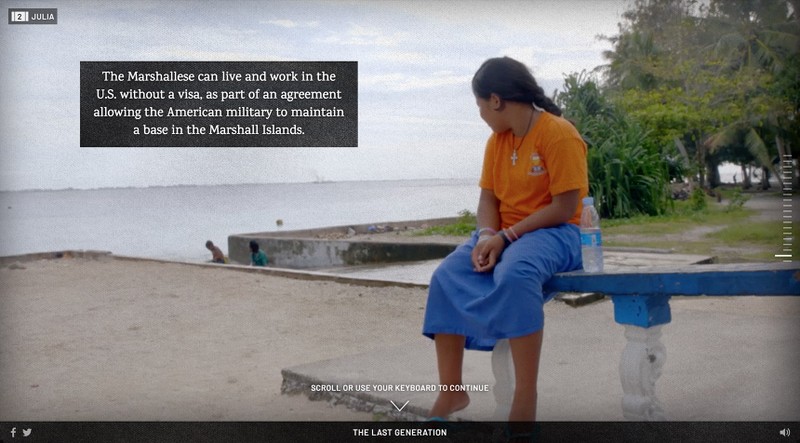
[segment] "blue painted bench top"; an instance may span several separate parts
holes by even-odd
[[[545,286],[546,291],[591,293],[598,293],[611,296],[614,306],[616,323],[647,327],[671,322],[669,298],[674,295],[701,296],[800,296],[800,263],[746,263],[745,264],[693,265],[668,268],[664,267],[638,268],[602,273],[588,273],[581,271],[556,274]]]
[[[596,273],[588,273],[581,271],[556,274],[545,286],[546,290],[564,292],[595,292],[613,296],[624,295],[800,295],[800,264],[792,263],[747,263],[743,264],[724,264],[694,265],[667,268],[663,267],[635,268],[612,272]]]

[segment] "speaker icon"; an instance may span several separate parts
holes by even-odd
[[[784,436],[785,437],[789,437],[790,435],[790,429],[788,428],[786,428],[779,431],[780,435]]]

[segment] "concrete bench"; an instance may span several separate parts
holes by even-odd
[[[671,321],[669,300],[672,295],[695,296],[800,296],[800,265],[791,263],[696,265],[673,268],[644,268],[615,272],[591,274],[581,271],[558,274],[545,285],[545,291],[589,293],[597,293],[612,297],[615,321],[625,326],[626,345],[620,361],[620,377],[623,391],[622,406],[624,417],[629,420],[640,421],[666,420],[666,416],[655,394],[655,384],[661,373],[666,357],[666,349],[660,340],[662,326]],[[492,352],[492,368],[496,383],[493,390],[497,405],[494,417],[500,421],[505,420],[510,410],[514,389],[513,365],[508,340],[500,340]]]

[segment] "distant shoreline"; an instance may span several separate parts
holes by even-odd
[[[308,181],[286,182],[244,183],[204,184],[182,184],[160,185],[134,186],[104,186],[91,188],[73,187],[51,189],[39,188],[9,189],[1,189],[0,193],[23,192],[52,192],[85,191],[125,190],[159,189],[182,188],[225,187],[254,186],[293,185],[320,184],[382,183],[437,182],[472,182],[477,188],[478,177],[472,178],[426,178],[404,179],[366,180],[341,180],[337,181],[329,180],[314,180]]]

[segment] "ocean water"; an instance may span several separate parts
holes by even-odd
[[[201,186],[185,186],[83,190],[33,191],[0,192],[0,256],[69,249],[101,250],[123,255],[189,261],[206,261],[211,257],[204,245],[210,239],[227,253],[227,236],[240,233],[304,229],[340,225],[372,223],[457,216],[460,210],[476,211],[479,193],[476,179],[459,180],[425,180]],[[284,226],[275,224],[280,218]]]

